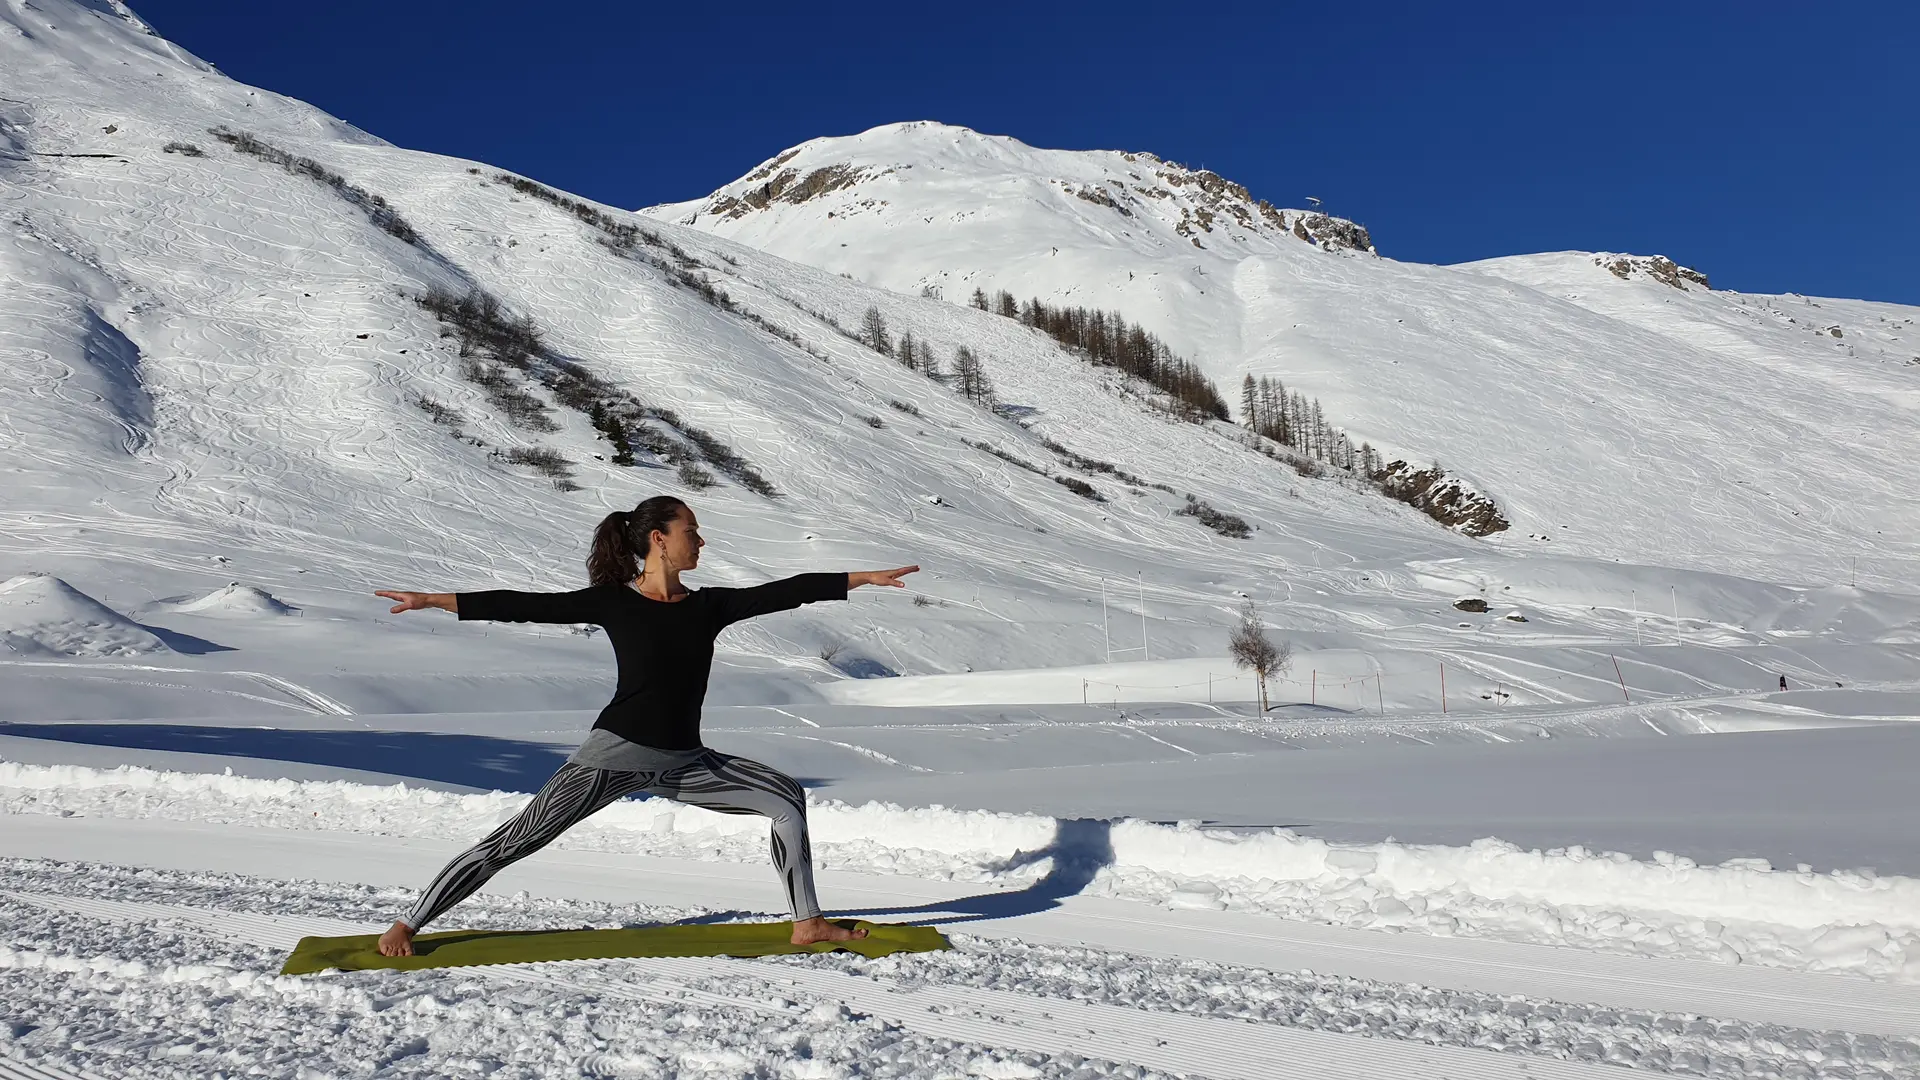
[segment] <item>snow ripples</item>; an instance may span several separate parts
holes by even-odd
[[[906,991],[975,989],[1042,1002],[1077,1002],[1136,1010],[1147,1028],[1156,1014],[1176,1014],[1697,1076],[1897,1078],[1920,1070],[1920,1041],[1591,1006],[1072,948],[955,936],[955,951],[871,959],[839,954],[777,958],[746,965],[707,961],[681,968],[701,973],[652,1000],[636,1000],[657,965],[626,962],[529,966],[555,972],[499,981],[500,968],[280,978],[275,950],[183,930],[164,921],[113,923],[0,895],[7,940],[0,947],[0,984],[8,987],[4,1053],[158,1076],[202,1075],[222,1062],[308,1070],[297,1075],[444,1075],[645,1077],[702,1073],[797,1078],[918,1076],[1053,1077],[1159,1076],[1152,1069],[1079,1056],[1012,1050],[913,1033],[811,991],[827,973]],[[93,900],[210,904],[242,910],[354,920],[390,902],[385,889],[8,859],[0,864],[0,890],[64,891]],[[483,921],[504,927],[653,920],[672,914],[661,908],[479,897]],[[787,973],[817,976],[794,987],[778,985]]]

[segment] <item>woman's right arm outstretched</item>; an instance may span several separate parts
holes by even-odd
[[[589,587],[581,590],[559,593],[542,593],[496,590],[456,593],[432,593],[379,590],[374,594],[398,601],[390,611],[394,613],[432,608],[450,611],[463,621],[484,620],[568,624],[601,624],[604,617],[604,605],[609,590],[601,587]]]
[[[400,613],[411,610],[438,609],[458,614],[457,593],[434,593],[380,590],[375,595],[395,600],[397,605],[390,609],[390,613]]]

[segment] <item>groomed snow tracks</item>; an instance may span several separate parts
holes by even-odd
[[[771,1001],[696,991],[685,982],[721,974],[824,998],[928,1036],[1008,1049],[1083,1056],[1224,1080],[1314,1080],[1363,1076],[1380,1080],[1597,1080],[1621,1075],[1613,1066],[1568,1063],[1545,1058],[1304,1031],[1235,1020],[1205,1018],[1059,1000],[1043,1000],[1004,991],[975,988],[908,987],[848,974],[722,959],[624,961],[641,979],[596,977],[604,962],[566,962],[462,970],[492,979],[565,988],[592,995],[673,1004],[695,1001],[756,1011],[783,1011]],[[300,936],[375,932],[378,928],[336,920],[232,913],[172,905],[15,893],[17,899],[56,910],[119,922],[164,921],[210,935],[241,938],[274,949],[290,949]],[[20,1073],[21,1080],[45,1080],[40,1074]],[[71,1074],[47,1073],[54,1080],[74,1080]]]

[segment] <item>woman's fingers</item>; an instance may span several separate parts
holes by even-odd
[[[900,587],[904,587],[904,583],[899,579],[907,573],[917,572],[920,568],[917,564],[882,572],[886,580],[882,583]]]
[[[409,610],[417,609],[423,606],[419,601],[424,594],[379,590],[373,594],[398,601],[395,607],[390,609],[390,613],[399,613]]]

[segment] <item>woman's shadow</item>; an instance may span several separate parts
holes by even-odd
[[[1052,864],[1042,877],[1020,890],[996,890],[944,901],[906,907],[854,908],[830,912],[835,917],[890,917],[912,925],[951,924],[1014,918],[1059,908],[1063,899],[1081,893],[1101,869],[1112,864],[1114,856],[1111,840],[1112,819],[1057,819],[1053,840],[1043,847],[1019,853],[985,868],[996,874],[1011,872],[1047,859]]]
[[[891,917],[908,925],[940,925],[1021,917],[1057,908],[1063,898],[1082,892],[1102,868],[1112,863],[1111,819],[1056,819],[1056,833],[1047,845],[986,866],[993,873],[1007,873],[1049,858],[1052,864],[1043,876],[1021,890],[1000,890],[916,906],[844,908],[827,912],[829,918]],[[676,921],[673,925],[696,925],[765,917],[761,913],[737,910],[712,912]]]

